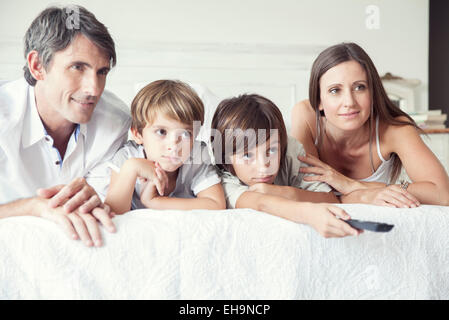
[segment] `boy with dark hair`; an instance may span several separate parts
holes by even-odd
[[[274,103],[267,99],[258,95],[243,95],[222,101],[218,106],[212,121],[212,145],[217,166],[222,169],[222,181],[228,208],[250,208],[282,217],[300,223],[309,224],[324,237],[341,237],[349,235],[356,235],[360,233],[336,217],[349,220],[349,215],[341,208],[325,203],[312,203],[315,202],[338,202],[337,198],[331,193],[331,189],[327,184],[319,182],[308,182],[303,179],[304,174],[299,173],[299,169],[302,165],[297,158],[298,154],[304,155],[304,150],[301,144],[292,138],[288,138],[281,113]]]

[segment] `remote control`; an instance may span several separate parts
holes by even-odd
[[[362,229],[371,231],[376,232],[388,232],[395,226],[390,224],[367,221],[363,221],[352,219],[344,221],[356,229]]]

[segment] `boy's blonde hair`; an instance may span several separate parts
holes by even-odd
[[[147,85],[141,89],[133,100],[131,106],[132,123],[131,127],[135,129],[141,134],[144,127],[148,124],[152,124],[158,115],[161,114],[171,119],[179,121],[184,124],[193,125],[193,121],[200,121],[202,126],[204,119],[204,106],[201,100],[194,90],[188,84],[175,80],[157,80]]]

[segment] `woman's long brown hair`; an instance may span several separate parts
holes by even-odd
[[[313,64],[309,84],[309,100],[316,113],[316,122],[317,134],[315,142],[319,150],[322,144],[322,134],[321,130],[320,119],[324,114],[320,113],[319,107],[321,102],[320,99],[320,89],[319,82],[322,75],[331,68],[341,63],[352,60],[358,62],[365,70],[367,77],[369,90],[371,98],[371,110],[369,120],[369,136],[370,158],[371,164],[374,170],[371,150],[373,129],[376,117],[385,122],[392,125],[411,125],[421,132],[422,131],[411,117],[394,104],[388,97],[376,68],[367,53],[358,45],[354,43],[342,43],[330,47],[321,52]],[[402,162],[396,154],[392,154],[394,157],[393,168],[389,183],[394,183],[397,179],[400,173],[402,166]],[[406,121],[394,119],[399,116],[407,117]]]

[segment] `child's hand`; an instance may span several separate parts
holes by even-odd
[[[326,238],[351,236],[356,236],[363,232],[362,230],[358,230],[353,228],[342,220],[347,220],[351,217],[342,209],[336,206],[328,204],[319,204],[311,204],[309,211],[310,211],[310,218],[308,224],[312,226],[319,234]],[[340,219],[336,218],[339,217]]]
[[[164,171],[160,167],[160,165],[158,169],[156,164],[152,161],[145,159],[134,158],[129,160],[134,171],[139,179],[153,183],[158,191],[159,195],[164,195],[164,191],[167,186],[168,179],[165,179],[162,173],[157,171]]]
[[[147,181],[147,182],[143,184],[143,187],[141,192],[140,197],[141,202],[146,206],[144,207],[150,208],[151,206],[151,200],[156,197],[159,196],[156,186],[152,181]]]
[[[140,197],[141,202],[148,208],[151,208],[151,200],[159,196],[163,196],[165,193],[165,189],[159,192],[155,182],[157,179],[164,187],[164,188],[168,187],[168,178],[165,172],[157,162],[156,165],[155,171],[157,178],[152,180],[144,182]],[[143,180],[143,178],[138,178]]]
[[[156,167],[155,171],[156,171],[157,178],[161,183],[164,188],[163,190],[163,194],[160,195],[163,195],[168,194],[167,190],[169,187],[169,181],[168,177],[166,173],[162,168],[159,163],[155,162]]]

